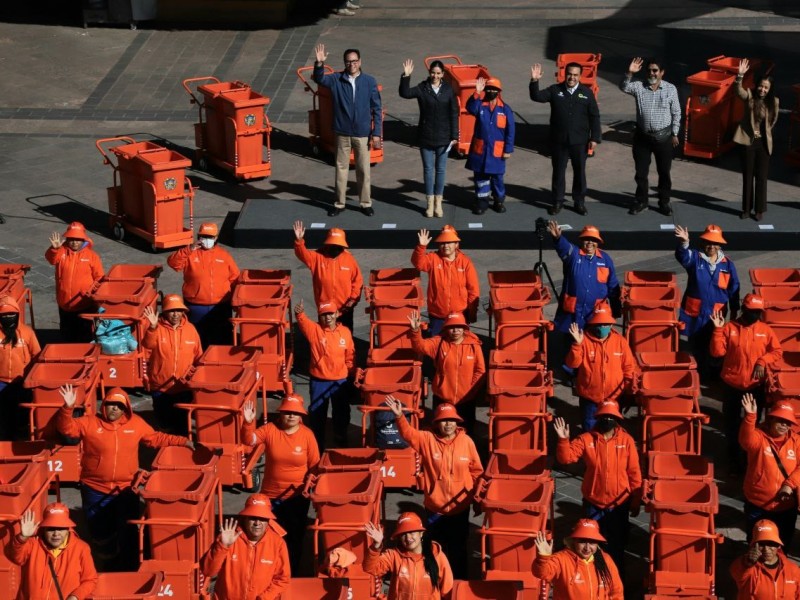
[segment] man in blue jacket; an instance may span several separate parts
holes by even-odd
[[[351,148],[355,155],[356,163],[356,176],[361,212],[368,216],[373,216],[370,182],[370,147],[377,149],[381,147],[382,113],[381,100],[376,80],[361,71],[361,61],[359,49],[349,49],[344,52],[344,71],[325,74],[324,63],[328,55],[323,44],[318,44],[315,48],[314,81],[319,85],[330,89],[333,103],[333,129],[336,135],[336,178],[335,185],[336,199],[333,208],[328,212],[328,216],[337,216],[345,209]]]
[[[542,75],[542,67],[540,63],[532,66],[529,92],[531,100],[541,103],[551,103],[550,125],[552,174],[552,206],[547,210],[551,216],[559,213],[565,201],[565,180],[567,161],[571,161],[573,172],[572,198],[575,204],[575,212],[581,215],[586,215],[585,198],[587,187],[585,172],[585,165],[588,151],[594,152],[596,146],[601,140],[601,131],[599,111],[595,97],[590,88],[579,83],[583,67],[578,63],[569,63],[565,70],[565,81],[551,86],[543,90],[539,90],[539,80]]]

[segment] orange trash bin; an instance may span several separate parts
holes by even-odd
[[[524,600],[522,581],[493,581],[471,580],[455,580],[453,590],[451,596],[451,600]]]
[[[581,78],[580,82],[590,88],[597,99],[599,95],[599,86],[597,82],[599,64],[602,58],[602,54],[584,53],[566,53],[558,55],[556,63],[558,70],[555,75],[558,83],[565,81],[567,64],[574,62],[578,63],[582,66]]]
[[[309,478],[303,493],[312,500],[318,520],[323,524],[334,523],[361,523],[373,520],[376,514],[380,515],[380,506],[383,487],[380,471],[354,471],[324,472]]]
[[[6,263],[0,265],[0,297],[8,295],[14,298],[22,309],[20,312],[20,322],[24,324],[28,324],[35,329],[35,324],[33,308],[33,298],[31,290],[25,286],[24,278],[26,273],[30,270],[31,266],[24,264],[18,264]],[[24,308],[26,304],[28,307],[30,320],[26,322],[26,317]]]
[[[87,600],[158,600],[162,590],[163,573],[133,572],[98,573],[98,580],[94,591]]]

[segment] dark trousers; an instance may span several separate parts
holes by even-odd
[[[59,307],[59,326],[62,342],[67,343],[86,343],[93,342],[94,338],[91,320],[81,318],[81,312],[72,312],[66,311]]]
[[[432,540],[438,542],[449,560],[455,579],[469,579],[468,568],[469,509],[467,509],[452,515],[445,515],[426,511],[427,527],[427,534],[431,536]]]
[[[118,571],[136,570],[138,563],[138,535],[136,526],[128,524],[128,520],[140,518],[139,497],[130,488],[118,493],[108,493],[95,490],[82,483],[81,488],[82,504],[90,535],[94,558],[105,570]]]
[[[630,497],[619,506],[609,508],[600,508],[584,500],[583,507],[585,516],[598,522],[601,534],[605,537],[607,541],[604,548],[612,558],[620,573],[621,578],[624,578],[625,562],[624,558],[629,536],[629,523]]]
[[[27,439],[22,432],[27,430],[27,423],[23,423],[24,416],[27,416],[27,411],[19,408],[19,403],[28,401],[27,397],[29,390],[24,389],[22,383],[22,378],[18,378],[14,381],[10,382],[4,382],[0,381],[0,440],[7,441],[13,441],[19,439]]]
[[[176,393],[168,393],[155,391],[151,393],[154,414],[162,429],[171,433],[184,436],[188,434],[188,421],[185,410],[176,408],[174,404],[183,403],[191,403],[193,399],[192,392],[187,390]]]
[[[573,172],[572,198],[577,206],[584,202],[587,188],[585,170],[587,154],[587,144],[577,144],[573,145],[557,143],[553,143],[551,160],[552,166],[552,180],[551,185],[553,205],[563,204],[565,200],[565,187],[566,169],[568,161],[571,163]]]
[[[743,409],[741,402],[744,391],[733,388],[725,384],[725,393],[723,403],[723,410],[724,430],[726,439],[729,467],[740,472],[745,464],[745,455],[738,441],[738,435],[742,420]],[[765,405],[765,392],[762,385],[750,391],[756,399],[757,407],[757,421],[759,420]]]
[[[292,576],[297,576],[300,570],[303,545],[307,525],[310,500],[299,493],[285,500],[271,499],[271,506],[278,522],[287,532],[285,538],[289,555]]]
[[[714,327],[713,323],[709,321],[701,328],[687,338],[689,349],[697,364],[698,374],[702,383],[708,383],[718,380],[721,366],[721,358],[711,357],[709,349]]]
[[[635,194],[636,202],[644,204],[648,203],[649,189],[649,170],[651,162],[651,155],[655,157],[658,180],[658,189],[659,205],[665,205],[669,203],[671,190],[671,166],[673,155],[672,136],[668,137],[663,141],[659,142],[641,133],[637,132],[634,136],[632,150],[635,166],[635,180],[637,185]]]
[[[231,302],[221,302],[215,305],[205,305],[191,304],[187,302],[186,305],[189,310],[188,321],[194,325],[198,332],[204,349],[211,345],[231,345],[233,341],[233,331],[231,321]]]
[[[354,319],[354,309],[345,311],[341,311],[337,321],[350,330],[351,333],[353,333]]]
[[[582,420],[583,432],[585,433],[593,430],[597,420],[595,415],[599,405],[590,399],[579,397],[579,404]]]
[[[743,147],[743,178],[742,211],[746,213],[754,212],[763,214],[767,209],[767,186],[770,156],[763,138],[759,138],[750,145]]]
[[[504,173],[491,173],[474,172],[474,185],[477,201],[477,207],[485,210],[489,205],[489,199],[491,198],[500,203],[504,202],[506,191],[504,183]]]
[[[789,555],[792,539],[795,531],[798,512],[796,507],[785,511],[770,511],[757,506],[745,500],[744,503],[744,513],[746,521],[746,525],[747,543],[749,544],[751,540],[753,528],[756,522],[762,519],[768,519],[774,522],[778,528],[780,538],[783,543],[783,551]]]
[[[325,433],[329,403],[332,404],[332,414],[335,442],[337,447],[345,447],[347,443],[347,433],[350,421],[350,406],[351,384],[345,379],[332,381],[317,379],[311,376],[309,384],[310,401],[309,414],[310,427],[314,433],[321,453],[326,450]]]

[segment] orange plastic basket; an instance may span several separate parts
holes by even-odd
[[[654,323],[646,321],[636,321],[627,323],[626,332],[626,337],[633,353],[646,352],[677,352],[679,348],[679,337],[682,323],[677,322],[664,322]]]
[[[676,369],[670,370],[646,371],[642,373],[639,393],[642,397],[655,398],[689,398],[694,399],[699,396],[700,388],[699,378],[696,371]]]
[[[249,318],[260,319],[287,320],[287,311],[290,300],[291,287],[287,287],[279,284],[270,284],[248,285],[239,284],[234,289],[231,302],[237,317],[245,319]]]
[[[543,322],[539,324],[517,323],[510,323],[499,324],[495,331],[495,349],[519,352],[539,352],[546,356],[547,346],[547,332],[552,326],[552,322]]]
[[[291,577],[288,588],[283,591],[280,596],[281,600],[346,600],[353,597],[348,595],[348,588],[344,581],[340,579],[315,577],[309,578],[305,578]]]
[[[490,298],[492,314],[498,325],[509,323],[529,323],[543,321],[543,309],[551,300],[549,288],[540,287],[507,287],[491,288],[490,293]]]
[[[488,280],[490,288],[513,287],[542,287],[541,277],[534,270],[518,270],[514,271],[488,271]]]
[[[411,268],[385,268],[370,271],[369,282],[370,287],[385,285],[407,285],[405,284],[419,285],[420,279],[420,273],[417,269]]]
[[[656,452],[647,453],[648,460],[648,478],[653,479],[664,480],[691,479],[707,481],[713,481],[714,475],[714,466],[707,458],[697,455],[684,455]]]
[[[291,281],[291,270],[248,269],[243,269],[240,273],[237,283],[250,285],[257,284],[280,285],[285,287],[289,285]]]
[[[57,363],[67,362],[82,363],[90,363],[97,362],[101,350],[99,344],[89,343],[59,343],[55,344],[47,344],[36,358],[36,362]]]
[[[201,471],[216,474],[218,469],[219,455],[205,446],[199,445],[194,450],[180,446],[171,446],[160,448],[152,463],[152,470],[174,471],[178,470]]]
[[[495,450],[490,456],[486,466],[485,477],[491,479],[518,479],[535,480],[551,478],[551,471],[547,467],[547,454],[540,451],[530,450]]]
[[[409,284],[407,285],[382,285],[375,287],[366,287],[365,296],[370,305],[369,310],[372,322],[406,322],[411,311],[420,309],[426,302],[420,285]]]
[[[90,600],[157,600],[160,593],[163,580],[163,573],[111,572],[98,573],[98,581]]]
[[[321,523],[363,523],[373,519],[380,501],[382,488],[380,471],[342,471],[340,472],[327,472],[319,474],[313,485],[313,490],[310,494],[317,516]]]
[[[187,382],[187,387],[192,390],[195,404],[207,404],[224,405],[234,407],[240,406],[244,397],[250,394],[256,385],[256,372],[254,368],[242,365],[224,364],[199,364],[190,372]]]
[[[412,366],[414,365],[421,366],[422,362],[419,355],[411,348],[391,348],[372,348],[368,351],[367,362],[367,367],[384,366]]]
[[[362,471],[378,471],[385,460],[385,451],[373,448],[341,448],[339,449],[330,449],[323,453],[317,467],[318,471],[323,472]]]
[[[27,463],[17,462],[0,463],[0,503],[0,514],[6,515],[11,514],[21,514],[28,506],[36,495],[47,482],[50,476],[47,463],[40,461]]]
[[[783,322],[800,323],[800,289],[796,286],[773,286],[771,287],[760,287],[758,290],[759,295],[764,299],[765,306],[763,320],[768,323],[779,323]]]
[[[535,413],[528,411],[517,413],[499,413],[489,410],[489,443],[490,451],[505,450],[534,450],[542,452],[546,451],[547,446],[546,435],[547,424],[549,416],[544,413]]]
[[[153,306],[156,300],[157,294],[150,281],[105,280],[98,283],[92,293],[92,299],[98,306],[102,307],[112,315],[129,317],[138,319],[142,317],[144,307]]]
[[[635,355],[641,371],[648,371],[677,370],[697,370],[697,365],[693,356],[687,352],[640,352]]]
[[[765,287],[792,287],[796,290],[800,285],[800,269],[794,268],[752,268],[749,272],[751,282],[754,288]]]
[[[164,575],[159,590],[158,598],[167,597],[173,600],[198,600],[198,594],[200,587],[199,569],[197,564],[187,560],[174,561],[168,560],[145,560],[139,565],[138,573],[159,573]]]
[[[262,353],[260,349],[255,347],[251,347],[220,345],[209,345],[198,360],[198,365],[240,365],[246,368],[256,369]]]
[[[107,280],[134,281],[149,281],[155,289],[156,283],[158,279],[163,271],[163,266],[159,265],[145,264],[117,264],[112,266],[102,279]]]
[[[624,285],[628,287],[648,286],[649,287],[677,287],[677,278],[675,272],[659,271],[649,271],[631,270],[625,272]]]
[[[552,479],[527,480],[523,479],[498,479],[489,480],[480,503],[485,515],[484,526],[490,529],[496,528],[536,532],[547,530],[547,523],[554,492],[554,485]]]
[[[355,382],[360,391],[362,400],[365,405],[375,407],[385,407],[385,395],[392,394],[410,410],[418,409],[421,394],[422,374],[420,367],[411,365],[402,366],[381,366],[369,367],[362,371],[362,376]]]
[[[489,374],[488,393],[492,410],[498,413],[507,413],[526,412],[540,413],[545,412],[547,399],[552,395],[552,372],[537,369],[490,369]]]
[[[651,322],[666,321],[671,322],[676,320],[678,308],[680,304],[680,297],[678,287],[662,287],[636,286],[625,289],[623,304],[627,321],[647,321]]]

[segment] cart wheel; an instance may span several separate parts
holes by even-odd
[[[313,155],[315,156],[319,156],[321,152],[321,148],[316,144],[312,144],[311,150]]]
[[[113,234],[115,238],[119,241],[124,240],[125,234],[125,230],[121,223],[117,222],[113,224]]]
[[[131,22],[130,25],[130,30],[134,31],[137,30],[138,27],[136,22]]]
[[[203,156],[197,160],[197,165],[199,170],[206,171],[208,170],[208,164],[207,159]]]
[[[252,470],[252,486],[248,488],[244,488],[244,491],[250,493],[256,493],[260,492],[262,480],[262,475],[260,470],[257,467]]]

